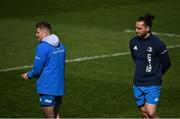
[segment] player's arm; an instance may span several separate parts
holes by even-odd
[[[167,50],[165,53],[163,51],[162,54],[160,56],[160,60],[162,67],[162,76],[165,72],[166,74],[166,71],[170,68],[171,64],[168,52]]]
[[[38,78],[40,75],[44,67],[46,59],[46,51],[45,53],[46,50],[42,47],[37,47],[36,52],[35,58],[34,59],[34,63],[33,67],[31,71],[27,72],[27,76],[29,79],[34,78]]]
[[[134,54],[133,55],[133,50],[132,41],[130,41],[129,45],[131,56],[133,60],[134,61],[135,61]]]
[[[171,64],[171,62],[169,56],[168,51],[165,44],[164,43],[160,43],[162,44],[159,44],[158,52],[159,50],[158,54],[159,53],[160,62],[162,67],[162,75],[166,73],[166,71],[170,68]]]

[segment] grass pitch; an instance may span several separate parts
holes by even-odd
[[[126,29],[134,29],[135,21],[138,17],[147,13],[151,13],[155,15],[155,19],[153,23],[153,32],[180,34],[180,16],[178,16],[180,9],[178,0],[171,1],[165,0],[153,0],[149,1],[137,0],[130,1],[124,0],[81,0],[77,1],[71,0],[61,0],[57,1],[53,0],[41,0],[37,1],[33,0],[28,1],[20,0],[13,1],[11,0],[0,0],[0,24],[1,28],[0,43],[0,69],[4,69],[14,67],[28,65],[32,65],[35,49],[37,43],[34,36],[36,22],[43,20],[47,20],[52,24],[54,31],[61,39],[61,41],[67,49],[67,59],[72,59],[95,56],[125,52],[130,51],[128,46],[130,38],[135,34],[125,32]],[[121,56],[97,59],[78,62],[66,63],[66,94],[63,99],[63,104],[61,108],[61,117],[65,118],[68,117],[77,118],[82,117],[93,118],[111,118],[115,117],[124,118],[129,117],[135,118],[140,116],[133,97],[132,88],[132,83],[134,70],[134,66],[129,54]],[[38,101],[38,97],[35,91],[35,80],[25,81],[21,79],[20,74],[31,69],[24,69],[5,72],[0,72],[0,117],[43,117]],[[180,87],[179,89],[180,79],[179,69],[180,63],[180,48],[169,49],[172,66],[163,79],[163,84],[161,100],[158,110],[160,117],[180,117]],[[179,37],[169,37],[161,35],[159,37],[168,45],[180,45]]]

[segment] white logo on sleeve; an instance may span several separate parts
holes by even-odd
[[[136,50],[138,50],[138,48],[136,44],[133,49]]]
[[[167,49],[166,49],[162,52],[160,53],[163,54],[167,52]]]

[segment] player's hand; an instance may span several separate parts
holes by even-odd
[[[22,75],[21,73],[21,77],[25,79],[25,80],[29,80],[28,75],[27,77],[27,73],[23,73]]]

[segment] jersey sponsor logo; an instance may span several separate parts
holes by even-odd
[[[58,51],[53,51],[53,54],[56,54],[61,53],[66,51],[62,50],[56,50]]]
[[[147,50],[147,52],[152,52],[153,48],[152,50],[152,47],[148,47]]]
[[[138,48],[136,44],[133,49],[136,50],[138,50]]]
[[[151,72],[152,71],[152,67],[151,63],[152,59],[151,58],[151,54],[147,54],[148,65],[146,67],[146,72]]]

